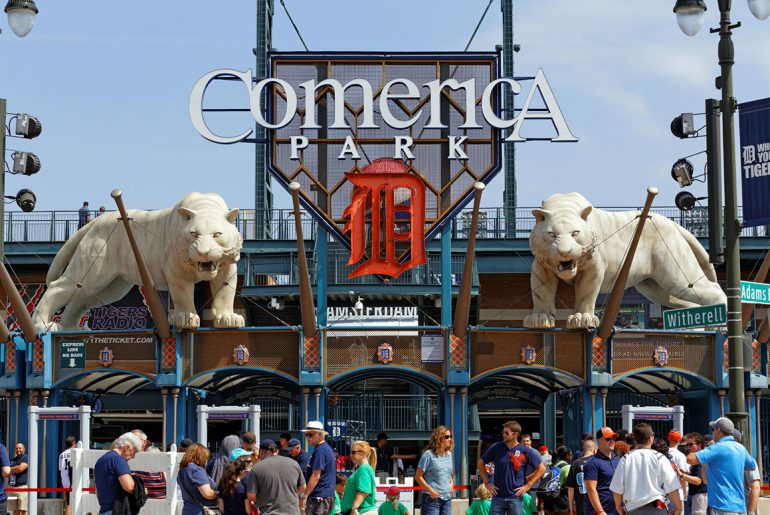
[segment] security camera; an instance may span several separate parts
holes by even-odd
[[[20,209],[25,212],[30,212],[34,210],[36,203],[36,197],[33,191],[26,189],[19,190],[16,196],[16,202]]]
[[[520,44],[514,44],[513,47],[513,51],[517,53],[519,52],[521,48]]]

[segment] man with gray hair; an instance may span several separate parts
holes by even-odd
[[[100,507],[99,515],[112,515],[114,501],[120,487],[129,494],[133,494],[134,482],[128,462],[142,449],[142,442],[136,434],[129,432],[123,434],[113,442],[111,449],[94,464],[94,472],[96,492]]]
[[[141,450],[146,451],[147,449],[151,444],[146,433],[139,429],[135,429],[131,431],[131,432],[137,436],[141,441],[142,446]]]

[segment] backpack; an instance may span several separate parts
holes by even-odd
[[[561,469],[565,464],[563,463],[559,465],[550,465],[541,479],[539,488],[538,489],[538,496],[547,500],[554,500],[559,497],[561,488],[560,481],[560,475]]]

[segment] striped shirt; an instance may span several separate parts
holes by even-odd
[[[135,471],[133,472],[137,477],[141,478],[144,483],[149,499],[166,499],[166,481],[162,472]]]

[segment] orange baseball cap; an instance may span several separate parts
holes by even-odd
[[[682,439],[682,435],[679,431],[671,430],[668,434],[668,440],[672,442],[680,442]]]
[[[601,439],[618,438],[619,434],[615,432],[609,427],[603,427],[597,431],[596,436],[597,439]]]

